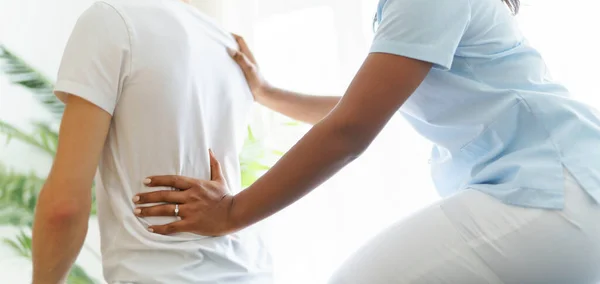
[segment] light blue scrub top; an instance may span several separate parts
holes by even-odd
[[[527,43],[517,26],[516,21],[501,0],[380,0],[377,19],[380,23],[370,52],[394,54],[433,63],[434,67],[421,85],[399,110],[418,132],[435,143],[431,160],[433,180],[439,192],[444,198],[468,187],[479,190],[510,204],[528,207],[560,209],[564,206],[564,165],[596,201],[600,201],[600,117],[596,110],[571,98],[567,89],[553,80],[540,54]]]

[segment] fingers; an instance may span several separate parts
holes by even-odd
[[[175,211],[177,206],[174,204],[162,204],[164,205],[159,205],[148,207],[139,207],[134,210],[134,214],[139,217],[153,217],[157,216],[176,217]],[[184,212],[187,212],[185,205],[179,205],[178,207],[179,211],[177,216],[182,217],[186,216]]]
[[[156,176],[150,177],[144,180],[144,185],[151,187],[158,187],[160,186],[171,187],[182,190],[186,190],[192,187],[197,181],[194,179],[188,177],[173,175],[169,175],[165,176]]]
[[[247,45],[247,44],[244,39],[240,36],[236,34],[232,34],[238,44],[239,48],[242,53],[246,55],[251,63],[256,64],[256,62],[255,58],[253,54]]]
[[[183,221],[179,221],[171,223],[165,225],[151,226],[148,229],[150,232],[163,235],[170,235],[175,233],[184,232],[187,225],[186,221],[181,220]]]
[[[132,199],[135,204],[160,203],[175,203],[180,204],[185,203],[186,199],[186,193],[184,192],[169,190],[162,191],[158,191],[138,194]]]
[[[212,150],[209,150],[210,161],[211,175],[211,180],[214,181],[218,181],[223,182],[225,181],[220,164],[216,158]]]
[[[232,57],[234,60],[240,67],[246,76],[247,76],[252,73],[253,69],[253,65],[249,60],[246,55],[245,56],[242,52],[236,51],[231,51],[233,52],[233,56]]]

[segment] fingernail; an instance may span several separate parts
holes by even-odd
[[[146,229],[150,232],[154,232],[155,231],[151,228]]]
[[[229,55],[233,57],[236,53],[237,51],[231,48],[228,47],[226,48]]]
[[[214,155],[214,151],[213,153],[212,149],[209,149],[209,153],[212,155]]]
[[[143,183],[146,185],[149,185],[151,183],[151,179],[149,178],[145,178],[147,179],[144,179]]]
[[[140,197],[138,196],[134,196],[132,199],[133,202],[138,202],[140,199]]]
[[[135,209],[134,212],[134,214],[138,215],[141,214],[141,209]]]

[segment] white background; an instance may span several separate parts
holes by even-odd
[[[276,263],[278,283],[323,283],[336,267],[358,247],[382,229],[437,200],[429,178],[427,161],[430,144],[419,137],[398,117],[393,120],[363,156],[315,192],[271,219],[270,243]],[[319,94],[342,94],[367,53],[372,35],[371,23],[378,0],[206,0],[194,2],[230,29],[245,36],[253,48],[265,75],[273,83],[282,87]],[[595,0],[531,0],[524,2],[519,20],[531,43],[542,51],[555,78],[567,85],[575,97],[600,107],[600,90],[597,67],[600,63],[599,18],[594,14],[598,7]],[[0,41],[53,79],[56,73],[64,45],[79,14],[93,2],[89,0],[0,0]],[[47,115],[28,93],[10,85],[0,75],[0,118],[26,127],[31,120],[47,119]],[[50,163],[37,153],[15,143],[7,148],[0,142],[0,161],[18,170],[33,170],[45,175]],[[272,147],[285,149],[301,136],[307,127],[281,127],[279,123],[284,118],[262,110],[266,119],[263,135]],[[31,265],[0,246],[0,275],[2,283],[28,283]],[[100,265],[91,253],[84,249],[80,262],[94,277],[101,278]],[[97,227],[92,219],[87,244],[93,251],[98,249]],[[0,236],[10,236],[15,230],[0,227]]]

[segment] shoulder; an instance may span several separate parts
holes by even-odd
[[[92,4],[82,15],[82,17],[94,18],[98,19],[102,16],[103,17],[109,17],[109,19],[113,19],[116,17],[122,17],[122,12],[121,5],[119,5],[121,1],[101,0],[103,1],[97,1]]]
[[[112,13],[118,15],[127,21],[128,19],[132,18],[137,14],[148,12],[154,13],[158,10],[163,10],[166,4],[162,1],[154,0],[98,0],[92,5],[91,9],[96,9],[100,10],[104,9],[112,11],[104,11],[107,13]]]
[[[115,46],[113,47],[131,46],[131,28],[124,13],[120,3],[124,1],[112,0],[103,0],[101,1],[96,1],[83,12],[78,19],[73,31],[70,41],[74,44],[91,44],[106,47]]]
[[[113,33],[120,33],[120,31],[128,31],[128,26],[124,18],[122,11],[118,5],[114,5],[116,1],[97,1],[87,8],[78,19],[76,26],[87,30],[98,31],[110,31]]]

